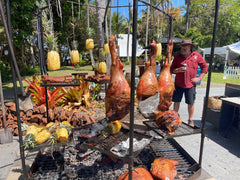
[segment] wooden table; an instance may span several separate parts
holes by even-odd
[[[235,118],[236,110],[238,107],[240,110],[240,97],[228,97],[224,98],[221,98],[222,102],[225,103],[229,104],[229,105],[233,106],[233,113],[232,118],[229,124],[228,124],[224,133],[223,136],[226,137],[233,123]],[[224,111],[223,107],[221,110],[222,111]],[[238,118],[238,124],[239,122],[239,116]]]

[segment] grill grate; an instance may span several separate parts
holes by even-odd
[[[194,134],[200,133],[201,132],[200,128],[199,128],[196,126],[192,127],[187,124],[183,122],[182,123],[177,129],[173,135],[170,135],[166,132],[165,132],[158,127],[155,121],[151,120],[152,121],[144,121],[143,123],[148,127],[154,131],[162,137],[165,138],[171,138],[180,136],[184,136]]]
[[[180,163],[179,164],[175,166],[178,173],[176,178],[174,179],[188,179],[196,173],[200,168],[193,158],[192,160],[190,155],[173,139],[163,139],[161,140],[153,140],[150,145],[150,146],[156,157],[160,157],[169,159],[176,160]],[[197,173],[196,176],[199,176]]]
[[[109,137],[104,138],[100,135],[93,137],[89,139],[82,144],[84,148],[92,148],[100,151],[101,152],[114,157],[119,158],[125,161],[128,161],[128,157],[127,156],[121,157],[111,152],[111,148],[123,141],[126,141],[129,137],[129,130],[122,128],[121,131],[116,134],[108,136]],[[152,137],[147,135],[146,135],[135,132],[134,137],[137,141],[139,141],[144,138],[146,139],[150,139],[151,141]],[[135,157],[144,147],[143,146],[140,150],[133,152],[133,156]]]
[[[48,155],[43,162],[38,159],[43,156],[40,151],[34,162],[31,169],[32,178],[35,179],[53,179],[51,178],[66,180],[70,179],[87,180],[113,180],[117,179],[128,170],[128,163],[123,160],[109,156],[97,150],[86,149],[82,149],[77,145],[67,145],[62,153],[55,153],[54,160]],[[176,165],[177,175],[176,180],[191,179],[196,179],[200,174],[200,168],[198,164],[191,157],[174,139],[153,139],[150,144],[145,147],[134,159],[134,167],[141,167],[145,168],[150,172],[151,164],[155,159],[159,157],[171,159],[176,160],[180,163]],[[57,157],[64,154],[64,161],[62,160],[62,156]],[[46,171],[41,171],[44,165]],[[55,168],[50,168],[52,166]]]

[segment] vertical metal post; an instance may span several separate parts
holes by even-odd
[[[203,111],[202,120],[201,137],[200,150],[199,159],[199,163],[200,167],[202,163],[202,158],[204,142],[205,134],[205,130],[206,114],[208,101],[210,85],[211,75],[212,64],[214,55],[215,42],[217,26],[218,16],[219,4],[219,0],[216,0],[215,9],[215,16],[214,23],[213,34],[211,50],[211,54],[209,62],[209,65],[208,70],[209,68],[208,77],[206,91],[206,93]]]
[[[43,87],[45,88],[45,98],[46,106],[47,120],[48,124],[50,122],[49,117],[49,113],[48,108],[49,110],[48,103],[48,99],[47,90],[47,86]]]
[[[42,21],[42,12],[43,11],[39,10],[37,12],[37,31],[38,41],[39,57],[39,62],[41,75],[42,75],[46,74],[44,73],[43,62],[44,57],[42,56],[43,54],[43,50],[42,43],[43,45],[42,37],[42,33],[41,29],[42,25],[41,27]]]
[[[171,16],[169,16],[169,39],[171,39],[172,35],[172,29],[173,17]]]
[[[12,38],[11,25],[10,6],[9,0],[6,0],[6,4],[7,20],[7,29],[5,26],[5,29],[7,36],[10,52],[10,56],[9,56],[12,69],[13,82],[14,88],[14,93],[16,109],[17,121],[18,125],[19,139],[19,143],[21,162],[22,162],[23,176],[24,179],[27,179],[27,172],[25,162],[25,156],[24,152],[22,135],[21,126],[20,116],[19,109],[19,104],[17,92],[17,84],[16,80],[15,67],[12,59],[16,57],[12,57],[15,56],[13,51]],[[3,13],[3,9],[2,2],[0,2],[1,8],[1,12],[2,20],[5,21],[4,19],[5,17]]]
[[[134,0],[133,7],[133,22],[132,29],[133,27],[132,38],[133,36],[132,43],[132,53],[131,72],[131,88],[130,107],[130,130],[129,153],[129,179],[133,180],[132,179],[133,161],[133,141],[134,131],[133,133],[134,125],[134,105],[135,87],[135,78],[136,60],[136,50],[137,32],[137,26],[138,8],[138,0]]]

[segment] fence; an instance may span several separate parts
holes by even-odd
[[[240,68],[238,67],[231,67],[225,66],[224,68],[224,72],[223,79],[240,79]]]

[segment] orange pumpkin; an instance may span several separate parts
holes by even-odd
[[[153,178],[149,171],[144,168],[135,168],[134,172],[133,170],[132,173],[132,180],[153,180]],[[118,180],[128,180],[129,178],[129,176],[128,171],[124,173]]]

